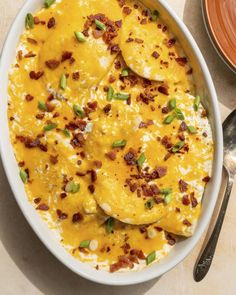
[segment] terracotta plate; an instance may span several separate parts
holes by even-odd
[[[220,55],[223,59],[226,64],[236,73],[236,0],[202,0],[202,4],[205,21],[207,28],[208,32],[215,47]]]

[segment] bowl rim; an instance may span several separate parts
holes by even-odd
[[[30,225],[41,241],[56,258],[71,270],[82,277],[94,282],[106,285],[120,286],[131,285],[146,282],[155,278],[159,277],[173,268],[189,255],[200,239],[210,221],[216,203],[221,182],[221,178],[223,159],[223,141],[221,119],[216,92],[208,69],[205,61],[196,43],[191,34],[183,22],[165,0],[155,0],[165,9],[180,29],[195,55],[202,70],[206,84],[209,88],[210,100],[212,103],[212,113],[216,129],[215,132],[215,145],[216,149],[215,156],[215,176],[212,182],[212,187],[211,200],[207,210],[201,218],[202,221],[197,230],[183,251],[177,255],[173,260],[165,264],[153,271],[148,271],[148,269],[154,270],[152,267],[146,268],[139,272],[135,272],[136,275],[131,275],[133,272],[127,272],[122,275],[112,274],[106,274],[101,271],[96,273],[87,269],[80,269],[77,264],[73,264],[71,259],[62,254],[58,249],[52,246],[59,242],[53,243],[46,237],[41,229],[41,223],[35,222],[31,219],[29,208],[24,206],[25,201],[19,193],[17,188],[17,184],[11,176],[11,170],[8,161],[8,151],[3,147],[9,142],[9,138],[5,138],[2,134],[4,128],[9,130],[8,122],[4,122],[4,111],[0,106],[0,125],[6,127],[0,128],[0,153],[4,169],[15,198],[23,214]],[[29,11],[28,7],[32,5],[35,0],[27,0],[17,15],[9,31],[2,50],[2,54],[0,62],[0,79],[9,74],[4,71],[5,63],[5,58],[8,54],[7,49],[11,46],[10,41],[15,34],[16,24],[23,20],[25,16],[25,12]],[[3,96],[2,93],[1,87],[0,92],[0,96]],[[3,103],[0,98],[0,105]]]

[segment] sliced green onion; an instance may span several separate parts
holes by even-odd
[[[84,34],[81,32],[77,32],[76,30],[75,35],[76,39],[80,42],[82,42],[80,43],[86,42],[86,38]]]
[[[197,96],[194,100],[194,110],[197,111],[198,111],[200,104],[201,100],[200,96]]]
[[[137,162],[138,166],[141,168],[146,160],[145,154],[143,152],[138,159]]]
[[[125,140],[118,140],[114,142],[113,141],[112,148],[114,148],[125,147],[127,143],[127,141]]]
[[[175,109],[176,117],[180,120],[184,120],[185,119],[184,115],[180,109],[176,108]]]
[[[28,179],[28,175],[25,170],[21,169],[19,174],[21,178],[21,179],[24,184],[27,183]]]
[[[166,124],[171,124],[175,118],[177,116],[173,115],[169,115],[164,119],[163,123]]]
[[[167,194],[166,196],[165,194],[164,200],[165,204],[169,204],[170,203],[172,199],[172,195],[171,194]]]
[[[171,151],[174,153],[176,153],[181,150],[184,146],[185,142],[184,141],[180,141],[172,147]]]
[[[69,138],[71,135],[68,129],[66,127],[63,131],[64,135]]]
[[[84,116],[84,111],[83,110],[79,105],[75,104],[73,106],[73,110],[76,116],[80,117],[81,118],[85,117]]]
[[[49,8],[53,3],[54,5],[55,0],[45,0],[44,2],[44,6],[45,8]]]
[[[26,29],[33,29],[34,27],[34,19],[32,14],[30,13],[29,12],[26,16],[25,21],[25,25]]]
[[[155,202],[153,198],[151,199],[149,199],[145,204],[146,209],[147,209],[151,210],[153,207]]]
[[[63,74],[61,75],[60,84],[60,88],[63,90],[65,90],[67,85],[67,79],[65,74]]]
[[[151,12],[151,19],[152,21],[156,21],[157,20],[159,16],[159,12],[156,10],[155,10]]]
[[[45,103],[41,101],[39,101],[38,104],[38,108],[42,111],[47,111],[47,107]]]
[[[108,234],[109,232],[109,234],[113,232],[115,219],[111,217],[106,221],[106,230]]]
[[[72,193],[74,194],[80,191],[80,184],[76,183],[72,181],[71,181],[69,182],[68,182],[65,188],[65,191],[68,193]]]
[[[114,92],[114,90],[110,85],[108,91],[107,96],[107,100],[110,101],[112,100]]]
[[[129,99],[130,95],[131,94],[125,93],[117,93],[113,95],[113,98],[117,100],[125,100]]]
[[[56,128],[57,128],[57,124],[53,123],[46,125],[43,130],[46,132],[50,131]]]
[[[88,240],[85,240],[81,242],[79,246],[79,248],[89,248],[90,242],[92,241]]]
[[[189,132],[189,133],[194,134],[198,133],[197,132],[196,128],[193,126],[189,126],[187,127]]]
[[[156,251],[154,251],[150,253],[146,258],[146,264],[148,265],[152,263],[156,258]]]
[[[176,98],[172,99],[168,102],[168,106],[170,110],[174,110],[176,107],[176,99],[174,99]]]
[[[160,192],[162,195],[168,195],[172,193],[172,189],[170,188],[163,188],[165,189],[161,189]]]
[[[97,28],[103,31],[106,29],[106,25],[98,20],[96,19],[95,18],[95,23]]]
[[[125,77],[129,76],[129,69],[123,69],[121,73],[122,78],[123,77]]]

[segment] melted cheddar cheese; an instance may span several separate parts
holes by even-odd
[[[43,8],[35,14],[32,24],[32,15],[28,15],[26,22],[27,28],[20,38],[17,59],[9,75],[9,123],[12,141],[21,176],[29,199],[51,228],[59,233],[61,242],[71,254],[82,261],[91,263],[98,268],[110,266],[110,272],[125,268],[137,269],[166,256],[177,240],[177,235],[188,237],[192,235],[201,211],[201,201],[206,183],[210,180],[213,146],[210,126],[204,109],[195,91],[191,67],[181,47],[157,13],[134,1],[58,0],[47,8]]]

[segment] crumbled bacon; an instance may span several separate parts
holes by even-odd
[[[132,9],[130,7],[126,6],[124,7],[123,8],[123,13],[126,15],[130,15],[132,11]]]
[[[21,136],[16,136],[16,139],[23,143],[24,143],[25,147],[28,148],[35,148],[37,147],[41,149],[42,151],[47,152],[47,146],[41,143],[39,138],[33,139],[29,137]]]
[[[60,220],[64,220],[68,218],[68,214],[63,212],[59,209],[58,208],[56,212],[57,214],[57,215]]]
[[[134,42],[135,42],[139,44],[142,44],[144,41],[142,39],[136,38],[135,37]]]
[[[29,75],[32,80],[37,80],[41,78],[44,74],[44,72],[42,71],[37,72],[33,71],[32,70],[29,74]]]
[[[47,25],[48,29],[50,29],[54,27],[55,27],[56,23],[56,21],[54,17],[51,17],[49,20]]]
[[[176,244],[176,240],[168,233],[165,234],[168,244],[172,246]]]
[[[34,201],[35,204],[39,204],[41,202],[41,198],[39,197],[37,198],[35,198]]]
[[[151,175],[152,180],[153,179],[160,178],[164,177],[167,173],[167,168],[165,167],[158,167],[156,170],[155,169]]]
[[[121,245],[122,250],[123,248],[124,254],[128,254],[131,247],[129,243],[125,243],[122,247]]]
[[[149,120],[146,122],[141,122],[139,125],[139,129],[144,128],[149,128],[147,127],[154,124],[153,120]]]
[[[36,25],[40,24],[41,21],[40,20],[38,17],[34,17],[34,24]]]
[[[126,40],[126,43],[130,43],[134,41],[134,39],[130,37]]]
[[[97,178],[97,174],[95,170],[91,170],[90,172],[91,182],[96,182]]]
[[[162,113],[165,114],[169,113],[169,108],[166,106],[162,108]]]
[[[32,95],[28,94],[25,96],[26,101],[29,102],[33,100],[34,98]]]
[[[130,252],[131,255],[134,255],[138,257],[139,259],[143,260],[147,259],[146,258],[142,250],[136,249],[132,249]],[[146,231],[146,228],[145,229]]]
[[[122,26],[122,20],[117,20],[119,21],[115,21],[115,25],[119,28],[123,27]]]
[[[191,222],[189,222],[186,218],[184,221],[183,219],[183,224],[189,227],[192,225]]]
[[[114,161],[116,158],[116,152],[112,151],[109,152],[105,154],[110,160]]]
[[[98,103],[97,101],[92,101],[94,102],[88,102],[87,104],[90,109],[94,111],[97,109]]]
[[[183,122],[185,121],[181,122],[179,129],[180,132],[183,132],[187,130],[187,126],[185,122]]]
[[[179,57],[175,59],[177,63],[181,66],[185,66],[187,63],[188,62],[186,57]]]
[[[74,53],[67,51],[65,51],[62,53],[61,62],[67,61],[65,60],[70,60],[72,58],[72,54]]]
[[[71,130],[69,131],[74,131],[78,129],[81,131],[84,131],[85,130],[87,125],[86,121],[82,120],[83,119],[79,119],[75,121],[71,121],[66,125],[66,129]]]
[[[166,46],[169,48],[173,47],[175,45],[176,41],[174,38],[169,39],[166,43]]]
[[[208,183],[211,179],[211,177],[207,176],[203,178],[202,181],[206,183]]]
[[[132,149],[131,148],[127,154],[125,154],[124,159],[126,163],[126,164],[132,166],[132,165],[136,165],[136,162],[137,158],[136,160],[137,155],[136,151]]]
[[[115,77],[111,75],[110,75],[109,79],[109,83],[114,83],[116,81],[116,77]]]
[[[166,85],[162,85],[158,87],[158,91],[161,93],[165,95],[169,95],[168,87]]]
[[[198,202],[195,196],[195,195],[193,191],[190,195],[191,204],[194,209],[198,204]]]
[[[95,159],[94,164],[98,169],[101,169],[102,165],[102,162],[97,160],[96,161]]]
[[[29,38],[27,38],[28,43],[35,45],[39,44],[38,43],[35,39]]]
[[[88,186],[88,188],[91,194],[93,194],[95,191],[95,186],[92,184]]]
[[[111,104],[107,104],[103,109],[104,113],[107,114],[110,112],[111,108]]]
[[[49,206],[45,204],[42,204],[38,205],[39,206],[35,209],[42,211],[48,211],[49,210]]]
[[[80,77],[80,75],[79,71],[72,73],[72,78],[74,81],[78,81]]]
[[[83,219],[83,215],[79,212],[77,213],[75,213],[72,218],[72,222],[75,223],[81,222]]]
[[[186,192],[188,188],[188,184],[184,181],[181,179],[179,181],[179,189],[181,193]]]
[[[118,44],[113,44],[112,46],[111,44],[110,51],[111,49],[111,54],[116,54],[120,52],[120,48]]]
[[[127,256],[123,255],[124,256],[119,256],[118,260],[119,261],[111,265],[110,266],[110,272],[112,273],[117,271],[122,268],[133,268],[134,266],[133,262],[131,261],[130,260]]]
[[[82,147],[85,143],[85,139],[83,134],[81,133],[77,133],[79,134],[73,134],[73,138],[71,140],[71,144],[74,148],[78,147]]]
[[[58,162],[58,155],[55,156],[51,155],[50,156],[50,162],[54,165],[56,165]]]
[[[28,53],[24,55],[24,58],[31,58],[36,56],[37,55],[32,52],[28,52]]]
[[[160,55],[157,51],[155,51],[152,53],[152,57],[155,57],[153,58],[158,59]]]
[[[140,22],[141,25],[143,25],[147,24],[147,19],[145,18],[143,18]]]
[[[168,136],[164,136],[161,140],[161,143],[164,147],[165,146],[166,149],[170,149],[173,145],[171,142],[171,140]]]
[[[94,29],[92,33],[94,38],[97,39],[98,39],[103,36],[104,32],[104,31],[96,29],[95,30]]]
[[[53,112],[55,108],[55,106],[49,102],[46,102],[47,112]]]
[[[186,206],[188,206],[190,203],[189,196],[188,195],[184,195],[182,198],[182,204]]]

